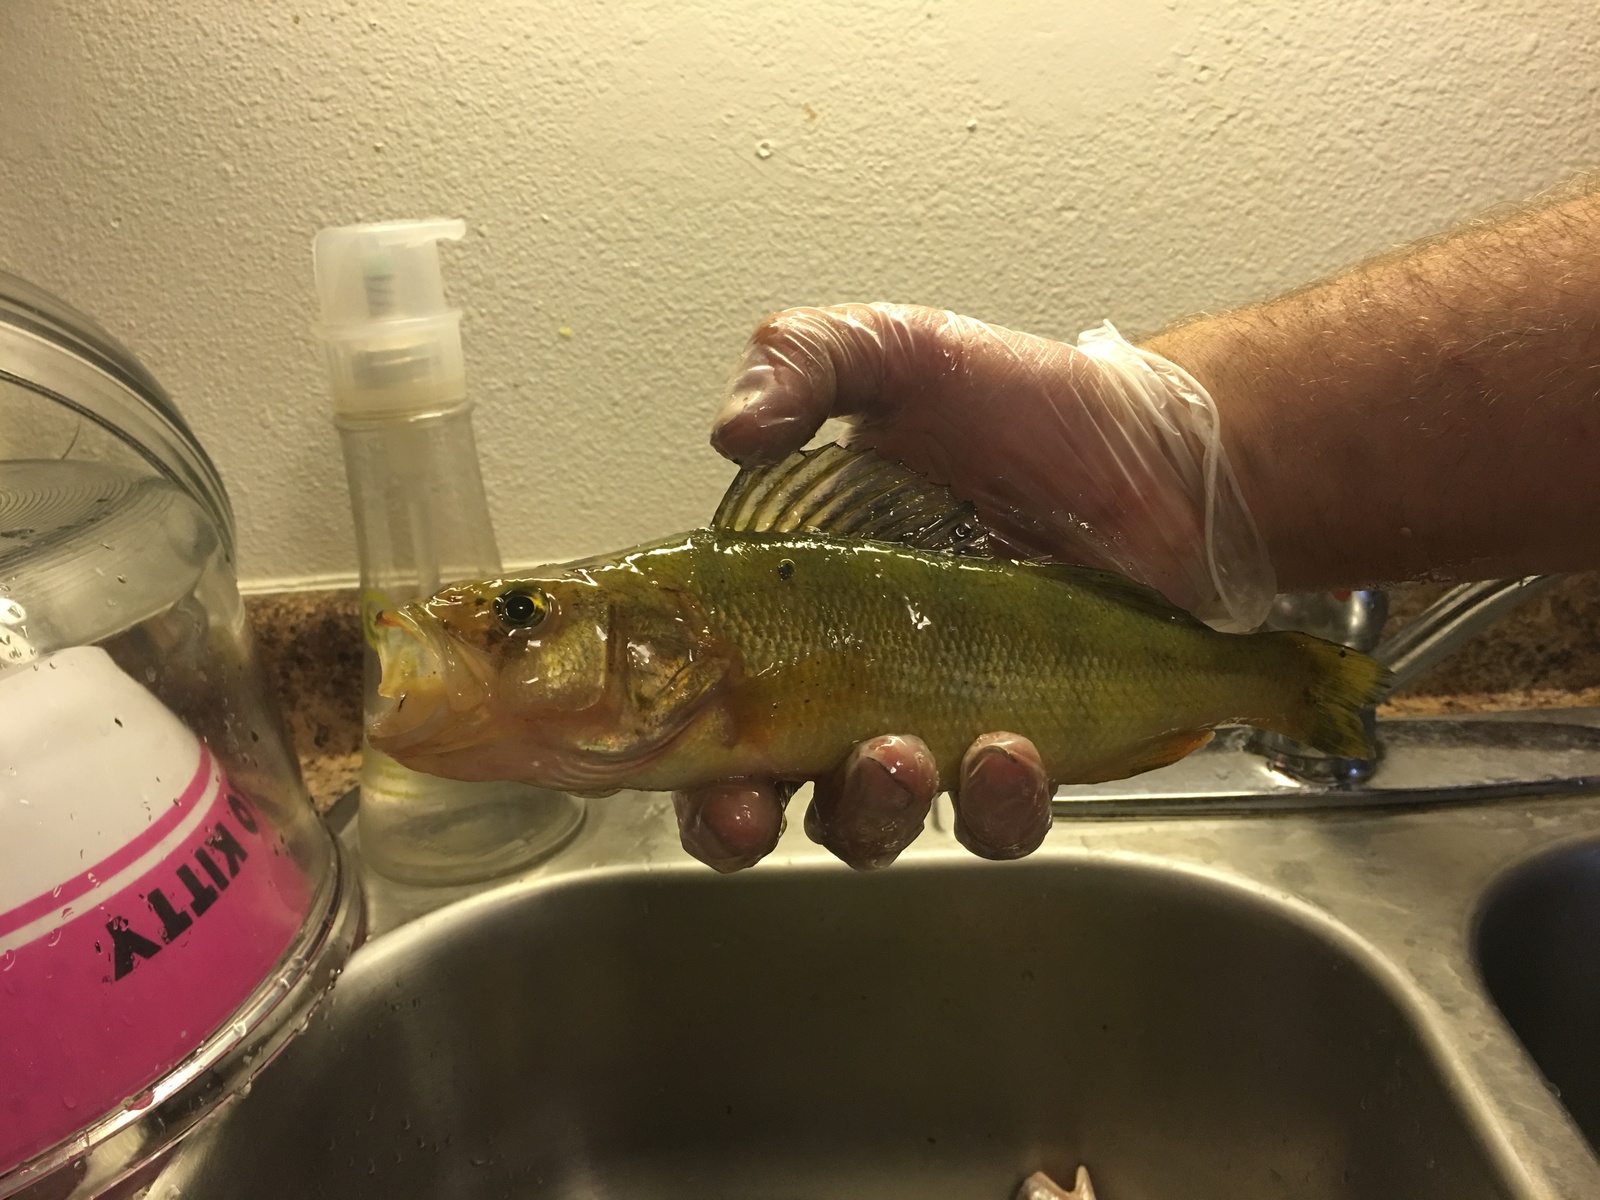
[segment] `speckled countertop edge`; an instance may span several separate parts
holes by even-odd
[[[1423,715],[1600,705],[1600,572],[1571,576],[1474,639],[1379,711],[1386,716]],[[312,799],[324,811],[358,781],[360,754],[362,655],[358,593],[353,589],[251,595],[246,602],[263,668],[278,693]],[[1408,585],[1390,591],[1392,625],[1407,621],[1446,589],[1441,585]]]

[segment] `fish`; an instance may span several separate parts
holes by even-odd
[[[1032,739],[1050,779],[1059,785],[1120,779],[1172,763],[1204,744],[1222,724],[1270,729],[1333,755],[1369,758],[1375,753],[1361,716],[1389,687],[1387,668],[1352,649],[1294,631],[1222,634],[1148,587],[1112,572],[1005,556],[967,501],[870,451],[828,445],[738,473],[710,525],[612,554],[454,586],[378,616],[381,707],[368,726],[370,744],[412,769],[463,781],[514,780],[589,796],[623,790],[674,791],[733,777],[796,783],[827,777],[859,742],[883,734],[916,735],[928,746],[944,787],[957,781],[963,753],[980,734],[1002,730]]]

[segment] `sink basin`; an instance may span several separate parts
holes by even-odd
[[[497,888],[403,926],[362,950],[311,1027],[191,1151],[163,1194],[204,1198],[405,1198],[853,1200],[1008,1200],[1025,1174],[1039,1167],[1066,1181],[1085,1162],[1102,1200],[1406,1197],[1458,1200],[1526,1194],[1507,1182],[1409,1006],[1341,927],[1289,897],[1155,857],[1093,858],[1049,847],[1026,863],[984,864],[952,854],[911,855],[886,873],[863,876],[799,856],[729,879],[680,861],[587,869]],[[1600,897],[1600,851],[1583,866],[1537,877]],[[1590,934],[1600,927],[1600,904],[1590,904]],[[1583,1079],[1600,1082],[1592,1054]]]
[[[1478,927],[1477,949],[1485,984],[1498,1007],[1591,1145],[1600,1151],[1600,842],[1591,841],[1557,849],[1522,867],[1497,886],[1485,902]]]

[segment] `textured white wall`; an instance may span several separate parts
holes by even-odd
[[[124,339],[172,391],[219,463],[239,510],[243,576],[256,584],[352,573],[355,561],[342,474],[313,340],[309,238],[322,225],[430,214],[466,217],[470,241],[447,252],[454,299],[465,308],[486,480],[508,563],[598,551],[702,522],[731,472],[703,442],[708,418],[749,327],[767,310],[794,304],[882,298],[931,303],[1061,337],[1105,316],[1138,333],[1185,313],[1261,297],[1502,200],[1519,198],[1600,160],[1600,35],[1593,0],[1347,0],[1340,4],[1250,0],[641,1],[311,0],[295,5],[214,0],[0,0],[0,264],[75,301]]]

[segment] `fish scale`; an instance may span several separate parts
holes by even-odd
[[[714,638],[732,647],[743,667],[728,700],[741,722],[758,727],[775,768],[814,774],[860,739],[886,733],[916,734],[926,742],[948,781],[974,736],[999,729],[1033,738],[1054,778],[1074,781],[1122,768],[1118,756],[1174,735],[1199,736],[1213,723],[1268,708],[1280,673],[1216,671],[1216,659],[1233,655],[1270,660],[1278,647],[1213,632],[1168,607],[1159,614],[1115,602],[1062,568],[969,559],[892,545],[803,536],[701,531],[670,551],[646,556],[639,568],[662,586],[689,591],[698,599]],[[1256,696],[1236,694],[1235,678],[1253,686]]]

